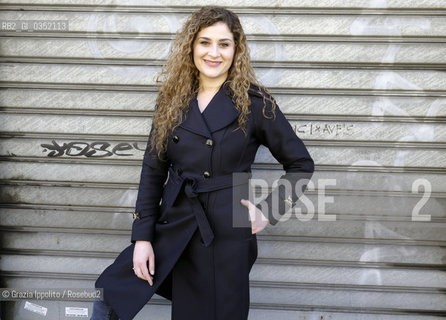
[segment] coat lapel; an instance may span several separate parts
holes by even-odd
[[[193,99],[191,103],[185,119],[180,126],[188,130],[206,137],[211,137],[211,133],[221,129],[232,123],[238,117],[239,112],[235,107],[231,97],[230,90],[226,85],[223,85],[207,106],[203,113],[200,112],[196,98]]]
[[[199,109],[197,99],[195,98],[191,101],[188,112],[187,111],[185,120],[179,126],[194,133],[207,137],[212,136],[208,129],[201,113]]]
[[[212,133],[225,127],[232,123],[239,115],[239,111],[236,109],[232,100],[229,88],[224,84],[217,93],[211,101],[204,111],[202,115],[205,119]]]

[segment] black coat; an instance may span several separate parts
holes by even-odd
[[[144,157],[131,239],[131,243],[100,276],[95,283],[96,288],[104,288],[104,299],[115,311],[122,320],[132,319],[155,293],[172,300],[172,315],[174,319],[215,320],[247,320],[249,305],[249,272],[257,257],[257,240],[249,225],[248,209],[240,204],[240,198],[248,198],[247,188],[242,185],[234,187],[230,177],[233,172],[249,173],[259,145],[264,144],[282,165],[287,174],[298,173],[298,179],[310,177],[314,169],[313,160],[278,107],[273,118],[267,116],[272,104],[267,101],[267,107],[264,111],[264,99],[253,86],[250,90],[251,106],[245,133],[238,127],[237,118],[239,114],[233,103],[228,87],[224,84],[203,112],[199,110],[197,100],[193,100],[183,122],[173,132],[169,139],[166,158],[160,161],[155,151],[150,153],[150,137]],[[133,271],[133,249],[135,240],[151,240],[155,254],[155,274],[153,287],[143,280],[136,277]],[[278,222],[270,207],[267,214],[272,225]],[[233,215],[241,223],[246,227],[233,227]],[[286,209],[282,204],[279,214],[283,214]],[[296,200],[298,195],[293,194],[292,200]]]

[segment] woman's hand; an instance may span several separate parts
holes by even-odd
[[[242,205],[243,205],[248,208],[249,212],[252,230],[252,235],[261,231],[269,224],[269,220],[264,216],[261,210],[256,207],[253,203],[248,200],[242,199],[241,201]]]
[[[133,257],[133,268],[136,275],[137,276],[142,279],[148,281],[151,286],[153,285],[153,277],[155,270],[155,257],[151,242],[147,241],[136,241],[135,243]],[[147,268],[147,260],[149,263],[149,268]],[[150,274],[148,273],[150,269]]]

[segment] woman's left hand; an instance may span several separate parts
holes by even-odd
[[[256,207],[253,203],[248,200],[242,199],[241,204],[248,208],[249,212],[252,230],[252,234],[258,233],[259,232],[263,230],[269,224],[269,220],[265,217],[261,210]]]

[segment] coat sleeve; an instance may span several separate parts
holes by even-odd
[[[150,152],[151,144],[150,142],[153,128],[153,125],[149,136],[143,159],[138,192],[135,208],[134,220],[132,225],[131,242],[134,243],[138,240],[150,241],[154,241],[155,225],[159,215],[159,206],[162,195],[164,183],[167,177],[168,168],[171,163],[167,160],[160,160],[157,155],[156,148]]]
[[[269,220],[272,225],[276,225],[281,216],[285,214],[293,206],[305,189],[314,171],[314,162],[304,144],[295,132],[277,104],[274,113],[272,111],[272,103],[267,100],[264,108],[263,98],[255,97],[252,104],[256,104],[253,114],[256,128],[256,136],[260,144],[265,145],[277,161],[282,164],[285,173],[280,178],[290,183],[291,189],[280,183],[262,202],[256,205]]]

